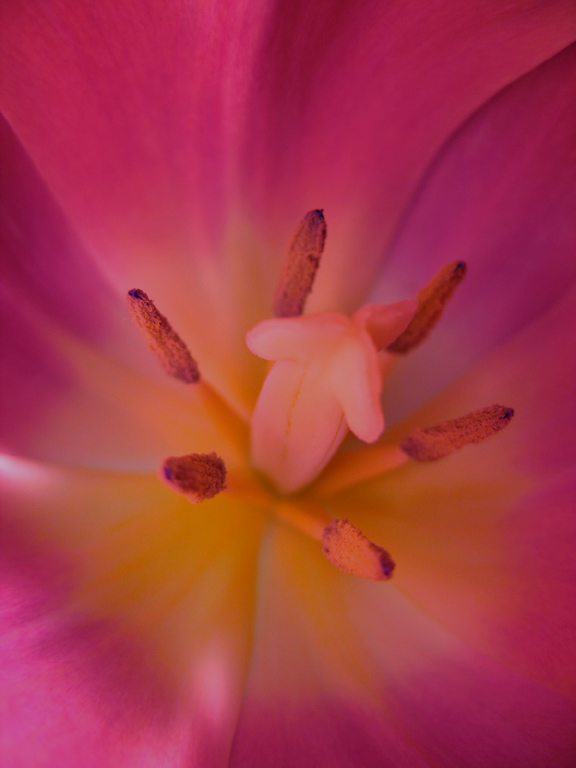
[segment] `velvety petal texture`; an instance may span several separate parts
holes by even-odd
[[[315,765],[349,768],[359,764],[376,767],[441,765],[485,768],[489,766],[538,767],[549,764],[569,768],[574,757],[574,702],[501,664],[461,641],[404,588],[400,579],[383,592],[380,585],[354,581],[334,571],[306,541],[292,531],[279,528],[266,540],[261,567],[266,573],[258,606],[253,658],[231,760],[233,766]],[[456,615],[463,604],[455,601],[451,608]]]
[[[0,446],[5,450],[36,458],[95,466],[155,469],[163,453],[183,453],[193,441],[199,449],[217,449],[218,436],[204,413],[197,393],[178,382],[168,382],[127,317],[125,300],[108,283],[83,246],[6,122],[0,120],[0,222],[2,281],[0,288],[0,381],[3,396],[0,400]]]
[[[0,6],[0,264],[0,338],[2,399],[0,403],[0,762],[8,768],[85,766],[225,768],[317,766],[324,768],[571,768],[576,752],[575,410],[576,244],[576,13],[572,0],[494,0],[465,4],[447,0],[293,0],[100,0],[9,0]],[[409,432],[496,402],[515,408],[516,416],[505,432],[434,464],[407,463],[388,474],[327,495],[309,489],[288,499],[306,514],[348,519],[398,563],[391,582],[375,583],[339,572],[322,555],[322,545],[276,516],[283,500],[250,467],[249,423],[267,368],[245,345],[246,331],[271,316],[275,281],[292,231],[305,212],[323,205],[328,225],[326,248],[307,312],[347,312],[383,338],[379,311],[360,302],[397,302],[412,297],[447,261],[466,260],[469,274],[429,339],[408,357],[365,366],[365,386],[348,387],[325,405],[336,433],[341,406],[367,431],[378,411],[382,368],[392,367],[383,395],[387,443],[396,444]],[[124,296],[133,287],[147,291],[199,360],[202,388],[167,379],[129,319]],[[214,451],[262,491],[255,500],[234,487],[198,505],[162,486],[155,474],[164,457]],[[341,367],[357,374],[359,357],[350,353]],[[343,448],[361,448],[354,437]]]
[[[303,211],[323,204],[330,219],[329,246],[331,258],[318,281],[311,308],[354,310],[367,289],[404,207],[428,163],[451,132],[494,93],[574,40],[576,25],[571,0],[495,0],[465,7],[451,1],[383,3],[378,0],[324,0],[319,4],[217,0],[172,4],[151,0],[135,4],[68,0],[4,4],[1,13],[2,109],[87,244],[121,290],[141,279],[159,302],[170,302],[174,322],[183,334],[194,330],[212,376],[245,401],[250,399],[246,377],[238,377],[242,333],[231,317],[243,320],[243,330],[263,317],[254,312],[269,303],[286,241]],[[211,364],[209,352],[217,344],[224,353],[222,365]],[[222,272],[213,265],[216,258],[227,266]],[[356,280],[344,277],[353,267]]]
[[[255,572],[262,520],[252,510],[219,497],[198,507],[164,488],[153,476],[65,469],[4,457],[0,465],[3,558],[8,570],[2,582],[8,602],[2,616],[2,633],[9,655],[2,689],[8,720],[2,723],[3,758],[11,765],[59,765],[86,739],[98,740],[108,721],[116,724],[101,747],[106,758],[110,741],[111,756],[136,753],[133,765],[163,765],[146,743],[164,737],[168,764],[187,755],[191,765],[226,765],[249,655]],[[50,736],[38,734],[27,748],[30,761],[19,762],[19,741],[41,723]],[[70,739],[63,723],[69,707],[77,712]],[[17,543],[33,540],[34,546]],[[144,757],[137,757],[140,743]]]
[[[463,260],[468,263],[468,274],[431,337],[402,364],[388,386],[389,418],[404,416],[459,375],[483,355],[507,339],[553,304],[576,276],[575,242],[576,196],[576,45],[571,47],[503,91],[468,121],[446,146],[427,175],[387,257],[385,269],[373,294],[380,302],[415,293],[446,261]]]
[[[0,671],[0,752],[4,765],[49,768],[66,765],[107,766],[159,766],[175,758],[180,738],[176,704],[156,665],[152,663],[141,640],[113,621],[96,619],[82,614],[72,615],[67,604],[71,582],[69,565],[59,556],[49,553],[21,523],[2,518],[0,550],[2,610],[0,616],[2,665]]]
[[[575,21],[571,2],[497,2],[465,3],[419,0],[397,3],[378,0],[323,0],[312,5],[306,0],[276,3],[263,40],[250,97],[243,168],[253,208],[264,231],[277,232],[279,250],[290,234],[281,230],[287,220],[297,221],[301,208],[324,207],[328,222],[327,255],[308,309],[353,310],[362,301],[398,222],[422,175],[442,144],[462,122],[499,90],[575,40]]]

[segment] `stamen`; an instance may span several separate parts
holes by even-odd
[[[323,552],[330,563],[344,572],[360,577],[380,581],[389,579],[396,564],[387,551],[371,542],[360,530],[344,519],[332,519],[321,506],[310,500],[300,499],[296,502],[278,501],[274,506],[274,511],[279,517],[307,535],[321,542]]]
[[[325,511],[323,507],[312,500],[301,498],[295,501],[278,500],[273,506],[274,512],[278,517],[297,529],[314,539],[321,542],[326,529],[333,521],[330,515]]]
[[[170,487],[186,496],[192,503],[199,503],[214,496],[226,488],[226,468],[224,462],[216,453],[206,454],[195,453],[178,457],[169,457],[164,460],[161,469],[163,478]]]
[[[174,330],[168,321],[157,309],[154,303],[143,290],[133,289],[128,292],[128,305],[133,320],[141,331],[149,348],[153,352],[167,372],[172,376],[187,383],[196,383],[201,379],[197,364],[184,342]]]
[[[315,276],[323,252],[326,235],[326,225],[322,210],[313,210],[306,214],[295,233],[289,247],[286,259],[282,267],[274,298],[274,314],[278,317],[290,317],[302,314],[306,300],[312,289]]]
[[[324,471],[314,483],[313,492],[315,496],[324,496],[334,494],[360,483],[371,480],[397,468],[409,461],[408,455],[397,445],[377,443],[370,445],[365,445],[356,450],[337,453]]]
[[[389,553],[366,538],[360,530],[344,519],[338,519],[333,521],[325,528],[322,540],[323,553],[332,565],[347,573],[360,577],[379,581],[390,579],[395,565]]]
[[[456,419],[446,421],[428,428],[418,429],[405,438],[401,445],[404,452],[413,459],[420,462],[434,461],[440,459],[469,444],[479,443],[503,429],[510,421],[514,413],[513,409],[498,405],[492,405]]]
[[[442,268],[417,295],[418,307],[414,316],[407,328],[387,349],[392,352],[400,354],[406,353],[422,342],[439,320],[446,304],[466,274],[467,267],[464,261],[450,263]]]
[[[227,496],[246,502],[254,506],[263,508],[268,510],[275,504],[275,497],[268,490],[249,469],[238,467],[226,468],[226,486],[224,491]]]

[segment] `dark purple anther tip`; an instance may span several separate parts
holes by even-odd
[[[163,472],[165,477],[168,482],[170,482],[173,480],[173,476],[171,471],[169,467],[165,464],[163,467]]]
[[[139,299],[143,299],[142,294],[140,290],[137,289],[133,289],[128,292],[128,295],[134,298]]]

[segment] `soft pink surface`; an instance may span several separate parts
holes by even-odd
[[[1,737],[3,766],[47,766],[78,765],[86,755],[87,764],[165,766],[187,757],[191,765],[225,766],[234,731],[249,657],[255,573],[261,523],[254,511],[220,498],[195,506],[163,487],[153,476],[46,467],[16,459],[2,459],[0,466],[1,508],[2,610],[0,620],[3,654],[0,688],[3,712]]]
[[[253,653],[243,706],[231,758],[232,767],[317,765],[328,768],[352,768],[357,765],[383,768],[439,765],[460,768],[570,766],[576,744],[573,726],[574,702],[544,685],[528,679],[464,643],[431,614],[405,594],[397,577],[384,592],[379,585],[350,579],[330,568],[298,534],[280,527],[270,535],[263,548]],[[455,613],[463,603],[453,603]]]
[[[304,210],[325,205],[333,260],[325,269],[315,302],[333,310],[359,299],[373,275],[383,249],[424,168],[447,136],[476,108],[503,87],[574,40],[576,21],[570,0],[551,3],[531,0],[500,0],[468,5],[441,0],[383,3],[378,0],[276,3],[223,0],[173,4],[152,0],[137,3],[39,0],[25,4],[5,3],[2,10],[2,108],[54,192],[94,252],[123,283],[137,277],[153,284],[177,306],[184,298],[178,283],[195,278],[191,262],[209,257],[231,258],[225,247],[233,217],[249,214],[260,238],[260,260],[282,249]],[[353,286],[344,276],[352,263],[357,273]],[[158,270],[172,270],[170,280]]]
[[[167,381],[129,320],[124,299],[111,288],[78,239],[9,127],[0,117],[0,196],[2,200],[0,314],[0,384],[3,396],[0,400],[0,446],[5,450],[52,461],[132,468],[155,468],[163,453],[185,453],[191,439],[213,450],[218,439],[198,409],[194,394],[183,386]]]
[[[148,660],[141,643],[116,624],[67,613],[66,604],[71,580],[68,566],[30,541],[30,534],[20,525],[3,520],[1,525],[0,556],[2,583],[2,609],[0,616],[2,664],[0,670],[0,752],[3,764],[12,768],[71,766],[161,766],[174,749],[176,701],[170,700],[168,687]]]
[[[168,4],[154,0],[134,4],[61,0],[3,4],[0,14],[1,108],[93,257],[102,265],[118,291],[141,286],[162,306],[169,306],[173,324],[192,345],[206,375],[243,407],[254,404],[257,374],[241,344],[245,330],[267,314],[278,266],[293,228],[307,209],[326,206],[329,258],[318,279],[309,310],[354,310],[370,285],[389,240],[429,161],[458,125],[493,94],[570,43],[576,34],[572,2],[513,1],[463,5],[444,0],[385,3],[375,0],[309,3],[215,2]],[[218,365],[212,352],[220,349]]]
[[[576,49],[574,45],[502,92],[465,124],[444,149],[428,173],[388,255],[378,286],[372,291],[376,300],[391,300],[412,294],[447,261],[466,260],[469,272],[430,338],[402,364],[386,390],[389,420],[410,414],[414,407],[452,381],[478,359],[548,308],[576,276],[574,225],[576,215]],[[534,367],[541,373],[538,359],[539,351],[534,349]]]
[[[79,765],[302,766],[564,768],[574,756],[574,543],[574,306],[574,49],[568,49],[509,87],[504,87],[573,41],[576,21],[570,2],[405,2],[256,3],[64,2],[2,4],[2,108],[44,183],[5,126],[1,129],[9,179],[2,198],[8,257],[3,274],[3,442],[28,457],[94,467],[80,469],[2,459],[3,662],[1,755],[9,767]],[[403,213],[376,299],[409,297],[446,261],[466,259],[471,271],[431,340],[398,368],[384,399],[398,420],[451,384],[391,436],[498,401],[516,408],[516,417],[505,433],[436,465],[412,466],[325,501],[332,514],[350,519],[399,562],[393,582],[373,585],[339,573],[324,560],[317,543],[272,522],[260,548],[262,521],[251,507],[219,497],[196,508],[164,489],[151,475],[101,469],[152,469],[161,455],[218,448],[196,405],[137,351],[138,334],[122,317],[124,291],[136,286],[150,291],[215,379],[243,403],[253,403],[260,369],[241,346],[245,330],[271,312],[272,288],[286,240],[306,209],[326,205],[329,250],[310,309],[355,310]],[[446,145],[424,180],[421,175],[441,145]],[[454,136],[451,132],[501,88]],[[94,304],[78,297],[95,287]]]
[[[263,226],[279,235],[288,213],[295,222],[301,208],[324,207],[328,226],[327,252],[332,255],[321,271],[308,310],[354,309],[368,288],[398,222],[422,174],[440,146],[463,121],[496,92],[574,40],[574,17],[571,2],[502,2],[462,3],[439,0],[413,0],[397,3],[378,0],[297,2],[277,3],[263,43],[251,95],[244,167],[251,199]]]

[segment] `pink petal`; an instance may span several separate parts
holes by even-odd
[[[243,168],[253,210],[261,227],[271,235],[272,253],[281,253],[295,223],[308,208],[324,207],[328,230],[325,254],[308,310],[354,310],[363,298],[404,210],[431,159],[454,130],[498,91],[576,39],[576,16],[572,3],[511,2],[458,3],[453,1],[388,3],[371,0],[348,2],[298,0],[277,4],[255,68]]]
[[[160,765],[163,757],[174,751],[170,743],[178,734],[174,694],[151,665],[142,644],[116,623],[57,615],[62,601],[54,571],[55,563],[43,551],[23,542],[22,532],[2,524],[2,574],[3,610],[0,622],[0,646],[2,654],[0,677],[0,740],[3,765],[9,768],[34,765],[40,768],[82,765],[90,768],[105,765],[113,767]]]
[[[353,500],[358,516],[352,519],[371,539],[383,542],[396,559],[395,583],[418,604],[472,648],[522,676],[567,696],[576,693],[576,617],[572,608],[576,600],[576,568],[573,553],[576,540],[575,496],[576,416],[573,399],[576,386],[576,360],[568,351],[572,347],[576,322],[576,284],[554,306],[410,420],[391,439],[417,425],[432,424],[446,417],[469,411],[485,402],[488,390],[495,401],[515,406],[515,418],[503,433],[478,446],[472,446],[440,462],[428,465],[410,465],[333,503],[332,514],[343,516]]]
[[[189,452],[193,441],[197,450],[218,448],[218,438],[198,407],[197,398],[183,386],[176,386],[162,373],[129,320],[124,296],[117,296],[90,259],[5,122],[0,122],[0,161],[3,171],[0,181],[0,221],[2,284],[0,291],[0,383],[3,396],[0,403],[0,442],[5,450],[64,462],[154,468],[166,453]]]
[[[337,572],[322,556],[319,543],[307,539],[292,529],[274,525],[262,551],[260,567],[261,574],[251,663],[244,699],[230,761],[231,768],[257,765],[266,768],[277,765],[279,753],[286,765],[311,765],[334,768],[359,765],[369,768],[386,765],[420,768],[427,765],[417,746],[410,744],[373,695],[370,681],[365,677],[356,632],[343,611],[342,588],[350,577]],[[383,590],[384,601],[391,591]]]
[[[0,527],[0,590],[2,597],[2,611],[0,615],[0,645],[2,656],[0,675],[0,737],[2,764],[8,767],[30,765],[46,767],[76,765],[97,766],[156,765],[160,755],[167,750],[175,729],[176,700],[175,693],[151,663],[149,649],[119,622],[94,619],[67,611],[65,605],[73,583],[70,564],[65,557],[57,556],[32,536],[21,522],[6,518],[3,509]]]
[[[169,381],[150,354],[148,378],[98,349],[73,336],[35,308],[2,291],[1,313],[5,318],[0,343],[3,359],[1,379],[3,397],[0,407],[0,443],[5,450],[52,461],[93,466],[154,469],[166,453],[189,452],[192,446],[195,450],[229,450],[205,413],[197,392],[178,382]],[[142,344],[139,335],[126,318],[124,332],[137,348]]]
[[[251,246],[244,231],[241,255],[230,236],[230,141],[238,128],[237,105],[249,64],[244,57],[268,12],[267,2],[223,3],[211,9],[202,4],[180,4],[149,0],[139,5],[109,1],[97,5],[56,0],[19,7],[13,3],[1,7],[0,69],[7,74],[0,89],[6,97],[0,106],[90,251],[106,269],[119,295],[133,287],[144,288],[170,315],[171,322],[194,347],[204,374],[245,407],[254,401],[257,391],[249,373],[248,353],[243,348],[244,331],[267,314],[238,299],[244,283],[237,269]],[[224,258],[233,253],[221,272],[205,257]]]
[[[547,764],[568,767],[573,756],[571,734],[575,707],[564,697],[531,680],[527,680],[480,653],[470,649],[407,596],[393,583],[373,584],[335,572],[321,557],[316,544],[283,527],[270,534],[261,564],[262,577],[252,661],[231,760],[232,767],[277,765],[279,753],[288,765],[316,765],[329,768],[442,765],[451,768],[483,768],[494,765],[537,768]]]
[[[441,154],[408,215],[392,251],[376,295],[379,300],[398,298],[416,290],[446,262],[464,259],[469,265],[468,275],[450,303],[439,325],[422,347],[411,355],[387,390],[387,401],[401,406],[387,411],[390,420],[406,413],[446,385],[488,351],[511,336],[552,304],[576,274],[576,175],[576,46],[571,47],[505,90],[477,113],[458,133]]]
[[[0,687],[3,765],[115,765],[154,766],[180,764],[226,766],[247,663],[255,561],[261,521],[234,504],[205,502],[201,521],[195,508],[150,477],[86,471],[64,472],[12,459],[1,460],[2,509],[2,568],[3,611],[0,623],[3,660]]]
[[[146,0],[142,3],[88,2],[53,0],[49,3],[5,4],[2,10],[2,108],[72,221],[120,286],[138,283],[161,299],[173,295],[175,305],[206,291],[199,304],[247,313],[237,303],[239,286],[253,278],[244,258],[260,259],[263,277],[260,301],[269,296],[291,230],[307,208],[325,205],[329,223],[331,256],[313,300],[327,310],[358,303],[418,179],[444,140],[469,114],[498,90],[575,39],[576,19],[571,1],[468,4],[465,9],[451,1],[385,4],[373,0],[309,3],[228,2],[180,4]],[[222,273],[200,263],[213,255],[220,256]],[[356,281],[345,278],[354,264]],[[257,319],[252,310],[243,330]]]
[[[127,353],[122,345],[123,337],[118,338],[118,331],[124,322],[125,312],[117,297],[89,256],[4,119],[0,115],[0,161],[3,169],[0,178],[0,208],[2,215],[0,221],[2,285],[7,294],[14,296],[21,307],[30,307],[88,343],[94,343],[110,351]]]
[[[234,85],[237,52],[232,44],[243,25],[250,36],[258,32],[259,5],[252,12],[225,2],[212,12],[198,4],[184,6],[148,0],[136,8],[131,3],[103,2],[95,11],[91,3],[58,1],[3,8],[3,56],[10,74],[2,107],[53,188],[82,231],[90,234],[90,246],[97,246],[102,260],[115,261],[118,275],[130,260],[147,261],[151,257],[178,260],[189,257],[221,228],[226,214],[226,107],[222,92]]]

